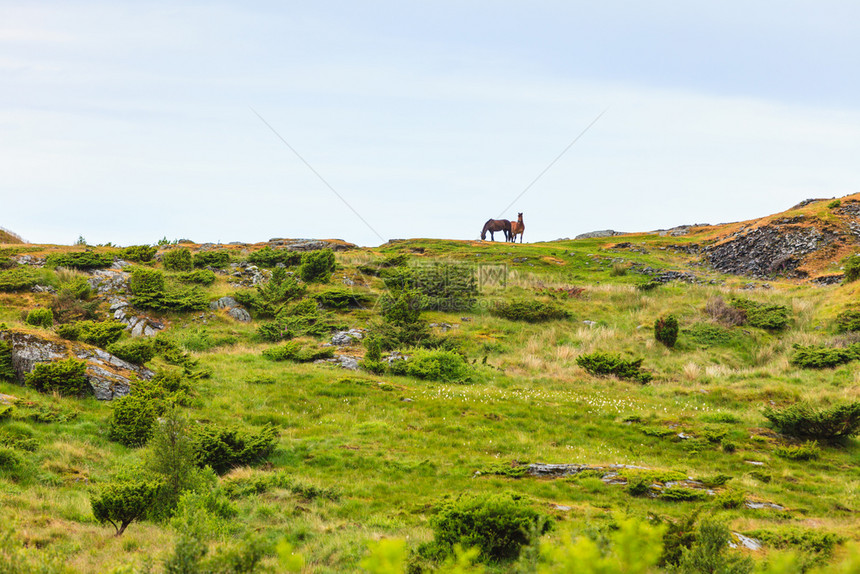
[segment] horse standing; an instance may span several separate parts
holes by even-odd
[[[494,241],[494,232],[503,231],[505,236],[505,241],[509,241],[511,237],[511,232],[512,224],[509,220],[503,219],[499,220],[489,219],[484,226],[481,233],[481,240],[485,240],[486,234],[489,231],[491,235],[491,240]]]
[[[518,220],[511,223],[510,236],[510,241],[516,242],[516,235],[520,235],[520,242],[522,244],[523,234],[525,227],[523,220],[523,214],[521,211],[518,215]]]

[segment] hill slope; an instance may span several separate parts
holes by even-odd
[[[130,337],[141,320],[158,332],[150,351],[135,356],[163,377],[132,388],[133,400],[112,402],[41,391],[8,377],[0,389],[0,557],[12,554],[34,572],[56,552],[63,565],[78,572],[140,571],[149,559],[160,573],[169,561],[194,561],[200,571],[223,571],[252,559],[280,570],[277,543],[287,542],[313,572],[355,572],[377,540],[398,539],[410,554],[411,571],[432,571],[441,561],[421,544],[435,539],[434,518],[459,496],[512,492],[529,509],[555,521],[540,543],[555,548],[574,536],[591,535],[607,541],[626,515],[647,523],[650,514],[680,527],[697,511],[764,545],[750,554],[758,561],[786,547],[800,552],[807,564],[837,560],[860,539],[857,438],[828,440],[794,434],[768,420],[764,411],[808,403],[819,412],[860,401],[860,362],[857,353],[860,282],[820,287],[777,277],[764,282],[721,273],[703,264],[708,251],[759,228],[804,224],[779,222],[781,215],[729,228],[689,229],[681,236],[655,234],[531,244],[411,239],[371,249],[295,252],[295,244],[177,246],[130,250],[29,245],[4,249],[4,255],[28,264],[0,270],[0,328],[38,337],[45,332],[104,345],[110,332],[121,333],[120,348],[146,339]],[[90,502],[105,486],[143,477],[158,480],[171,471],[152,463],[167,452],[163,432],[168,404],[176,404],[178,441],[189,440],[183,469],[206,463],[218,471],[189,471],[184,500],[129,526],[122,538],[96,519]],[[678,341],[671,347],[655,341],[654,321],[671,313],[679,321]],[[38,327],[21,319],[37,307],[53,309],[54,327]],[[797,356],[820,349],[830,363],[811,368]],[[827,214],[813,203],[788,216],[826,220]],[[516,568],[532,572],[545,557],[528,551]],[[76,320],[123,320],[117,331]],[[355,370],[345,368],[379,350],[381,358]],[[124,440],[123,430],[144,429],[140,442]],[[490,564],[489,572],[513,572],[515,565]],[[611,374],[599,370],[621,360],[626,367]],[[114,260],[131,257],[145,260],[129,268]],[[140,419],[121,409],[138,403]]]

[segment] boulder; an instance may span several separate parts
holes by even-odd
[[[227,314],[234,319],[241,322],[251,322],[251,317],[248,311],[241,307],[237,301],[233,298],[228,296],[224,296],[209,304],[209,308],[213,310],[223,309],[227,309]]]
[[[0,332],[0,340],[12,343],[12,365],[19,383],[23,384],[26,376],[39,363],[72,358],[83,360],[87,363],[86,374],[91,390],[98,400],[109,400],[129,394],[134,379],[152,379],[154,372],[144,367],[127,362],[99,348],[79,342],[68,341],[54,337],[47,333],[43,335],[24,331],[6,330]]]
[[[361,340],[363,337],[363,331],[356,329],[351,329],[347,331],[340,331],[334,334],[331,339],[331,343],[337,346],[347,346],[352,344],[356,340]]]

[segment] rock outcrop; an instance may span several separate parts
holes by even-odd
[[[26,375],[32,371],[36,364],[71,358],[82,360],[87,363],[86,374],[91,390],[98,400],[110,400],[129,394],[134,379],[151,379],[155,374],[147,368],[129,363],[99,348],[79,342],[68,341],[26,331],[6,330],[0,332],[0,340],[10,342],[12,346],[12,365],[19,383],[24,384]]]
[[[211,310],[226,309],[229,316],[238,321],[243,322],[251,322],[251,317],[249,312],[239,305],[239,304],[233,297],[225,296],[217,300],[210,303],[209,307]]]

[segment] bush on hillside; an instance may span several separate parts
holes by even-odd
[[[842,261],[844,273],[844,277],[843,282],[846,283],[852,282],[860,279],[860,253],[858,253],[848,257]]]
[[[107,321],[97,322],[89,321],[79,321],[58,326],[56,329],[58,335],[68,340],[79,341],[103,348],[119,340],[127,325],[117,321]]]
[[[836,326],[837,332],[842,333],[860,331],[860,310],[847,310],[838,314],[836,318]]]
[[[305,347],[295,341],[290,341],[282,345],[265,350],[262,354],[264,358],[275,361],[312,362],[317,360],[330,358],[334,356],[334,348],[330,347],[324,348],[313,348]]]
[[[732,299],[732,306],[743,311],[746,315],[746,322],[751,326],[768,330],[783,330],[788,324],[790,317],[789,311],[787,307],[783,305],[769,305],[744,299]]]
[[[441,558],[453,554],[456,545],[466,548],[477,547],[480,551],[478,560],[489,563],[509,562],[517,559],[523,547],[532,542],[531,533],[542,534],[550,530],[551,524],[544,516],[532,509],[528,503],[517,495],[505,493],[498,494],[463,495],[456,500],[443,503],[440,509],[430,520],[434,533],[434,540],[423,547],[422,553]]]
[[[359,366],[366,371],[379,375],[385,372],[388,365],[382,361],[382,357],[381,353],[382,349],[381,343],[377,337],[372,336],[364,338],[364,343],[366,350],[365,354],[359,363]]]
[[[405,266],[408,260],[408,256],[405,254],[398,254],[396,255],[389,256],[384,259],[358,265],[357,269],[362,273],[366,275],[377,276],[381,276],[383,270],[398,267]]]
[[[336,263],[333,250],[328,249],[307,252],[302,255],[299,273],[302,280],[310,283],[314,282],[323,283],[327,283],[336,267]]]
[[[192,255],[187,248],[177,248],[166,251],[162,256],[162,264],[165,270],[174,271],[191,271],[193,267]]]
[[[249,465],[265,459],[274,449],[278,436],[276,429],[270,425],[264,426],[257,430],[253,430],[234,426],[225,426],[209,424],[197,426],[192,433],[192,442],[196,464],[200,467],[210,466],[216,473],[222,474],[234,467]]]
[[[371,325],[368,331],[368,337],[374,337],[379,343],[382,350],[390,350],[402,347],[433,347],[439,342],[431,335],[427,322],[420,318],[424,295],[414,290],[391,291],[379,298],[381,321]]]
[[[452,351],[440,350],[415,350],[407,360],[396,360],[391,363],[388,370],[391,374],[415,377],[421,379],[453,383],[466,383],[470,381],[473,373],[472,369],[463,356]]]
[[[709,323],[696,323],[683,331],[687,340],[697,345],[704,347],[726,346],[730,345],[737,340],[737,336],[730,330],[720,325]]]
[[[641,369],[643,358],[626,360],[617,354],[598,352],[578,356],[576,360],[577,364],[591,374],[597,376],[604,376],[613,375],[625,379],[633,380],[644,384],[652,380],[653,376],[648,372]]]
[[[84,276],[76,276],[62,282],[58,291],[53,297],[50,305],[56,322],[65,323],[73,321],[93,319],[98,316],[98,300],[92,301],[92,289]]]
[[[206,269],[194,269],[196,270],[181,273],[177,276],[177,280],[183,283],[192,284],[198,284],[208,286],[215,282],[216,276],[213,271]]]
[[[280,313],[287,303],[300,299],[304,296],[307,289],[305,285],[300,283],[292,274],[288,274],[284,268],[275,268],[272,272],[270,279],[261,285],[257,285],[255,290],[245,290],[236,292],[233,296],[239,303],[248,308],[258,317],[274,317]]]
[[[44,328],[49,328],[53,326],[54,318],[52,310],[49,308],[37,308],[29,311],[26,316],[25,323],[34,326]]]
[[[855,401],[826,408],[817,409],[808,403],[802,402],[781,409],[766,407],[763,413],[777,431],[783,434],[804,439],[832,441],[860,434],[860,401]]]
[[[273,268],[280,264],[286,267],[291,267],[301,264],[302,253],[292,251],[285,249],[274,249],[270,246],[266,246],[261,249],[250,254],[248,258],[249,262],[260,267]]]
[[[155,348],[153,342],[148,338],[141,337],[121,341],[117,341],[107,346],[106,350],[110,353],[119,358],[134,364],[142,365],[152,360],[155,355]]]
[[[0,381],[14,381],[17,377],[16,373],[13,367],[12,356],[12,345],[9,341],[0,340]]]
[[[860,342],[847,348],[839,348],[820,346],[815,345],[807,346],[795,345],[793,354],[791,358],[791,364],[803,368],[819,369],[826,368],[830,368],[856,360],[860,358]]]
[[[147,443],[152,434],[158,416],[161,409],[154,399],[144,394],[133,393],[113,400],[112,405],[113,410],[108,423],[108,435],[109,439],[120,443],[128,447],[140,447]]]
[[[149,262],[153,260],[157,251],[157,247],[146,245],[137,245],[124,248],[120,252],[120,257],[126,260],[141,263]]]
[[[229,265],[230,261],[230,254],[226,251],[221,250],[219,251],[203,251],[196,253],[193,257],[193,266],[199,268],[210,266],[217,268],[223,268]]]
[[[29,289],[38,283],[38,276],[35,270],[23,265],[6,270],[0,271],[0,292],[14,292]]]
[[[677,319],[672,315],[659,318],[655,321],[654,330],[655,339],[659,342],[670,348],[674,347],[677,340],[679,328]]]
[[[361,308],[370,303],[371,299],[369,295],[338,287],[332,287],[311,295],[319,304],[326,308],[331,309],[343,310],[351,308]]]
[[[713,519],[707,519],[702,522],[697,531],[695,541],[690,548],[682,550],[677,570],[681,574],[699,574],[709,573],[732,574],[749,574],[753,569],[753,561],[749,556],[728,551],[732,540],[730,531],[726,525]]]
[[[64,396],[79,396],[90,390],[86,374],[86,362],[70,358],[58,361],[37,363],[29,374],[25,378],[26,385],[39,391],[48,393],[56,392]]]
[[[141,267],[137,267],[131,272],[130,289],[132,294],[131,303],[139,308],[180,312],[187,311],[200,310],[208,308],[208,299],[198,288],[177,286],[167,287],[163,273],[157,270]]]
[[[774,455],[791,460],[804,461],[813,460],[819,458],[820,452],[816,441],[809,441],[798,445],[789,445],[778,447],[774,450]]]
[[[94,516],[99,523],[110,523],[116,529],[116,536],[121,536],[130,524],[143,518],[152,506],[162,485],[162,480],[148,480],[140,478],[126,478],[115,480],[101,487],[97,493],[92,496],[90,500]]]
[[[109,253],[104,253],[100,254],[89,251],[81,252],[57,253],[46,256],[46,265],[50,267],[64,267],[78,269],[97,269],[110,267],[113,263],[114,259],[114,255]]]
[[[512,321],[522,321],[533,323],[569,318],[569,313],[564,309],[552,303],[533,300],[515,300],[513,301],[505,301],[499,302],[494,306],[490,310],[492,314]]]

